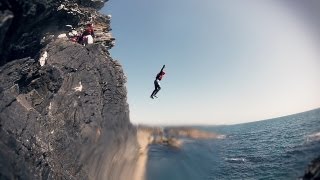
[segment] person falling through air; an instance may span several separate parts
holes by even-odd
[[[155,88],[150,97],[153,99],[155,97],[157,98],[156,94],[160,91],[161,87],[160,86],[160,80],[161,82],[163,75],[164,77],[165,72],[162,70],[166,67],[165,66],[164,64],[160,72],[158,73],[154,82]]]

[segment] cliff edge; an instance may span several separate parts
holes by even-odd
[[[0,123],[0,179],[122,179],[127,179],[135,173],[135,164],[138,158],[139,150],[136,135],[136,130],[129,121],[129,108],[127,102],[126,80],[121,65],[110,57],[106,45],[111,42],[110,38],[103,37],[110,29],[110,18],[97,12],[105,2],[101,0],[5,0],[0,2]],[[88,22],[99,24],[100,38],[99,43],[86,46],[71,42],[65,39],[58,39],[57,35],[63,33],[65,25],[82,26]]]

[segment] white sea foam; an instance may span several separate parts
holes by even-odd
[[[306,135],[308,136],[305,138],[307,138],[307,142],[309,142],[320,141],[320,132],[317,132],[310,135]]]
[[[219,135],[218,134],[217,139],[225,139],[226,137],[226,135]]]
[[[225,161],[230,162],[246,162],[246,159],[244,158],[225,158]]]

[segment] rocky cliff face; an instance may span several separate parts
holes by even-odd
[[[129,110],[126,98],[125,77],[120,64],[109,56],[106,46],[113,41],[103,36],[110,31],[110,19],[96,11],[103,6],[104,1],[100,0],[1,0],[0,6],[0,150],[0,179],[122,179],[127,179],[133,175],[138,152],[138,147],[136,137],[136,131],[129,121]],[[56,38],[58,34],[62,33],[66,24],[77,26],[83,25],[89,21],[100,25],[100,42],[86,47],[79,44]]]
[[[12,60],[26,57],[30,57],[34,58],[39,52],[39,50],[45,46],[60,33],[65,32],[65,25],[71,25],[75,27],[83,27],[86,23],[93,22],[99,31],[97,38],[103,40],[104,45],[110,45],[112,41],[109,31],[111,30],[110,25],[110,17],[101,14],[97,12],[104,4],[105,0],[1,0],[0,5],[0,66]]]
[[[319,157],[315,159],[310,163],[305,171],[305,172],[304,176],[299,179],[306,180],[319,180],[320,178],[320,155]]]

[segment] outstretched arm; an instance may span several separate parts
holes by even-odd
[[[165,67],[165,66],[164,64],[160,72],[162,72]]]

